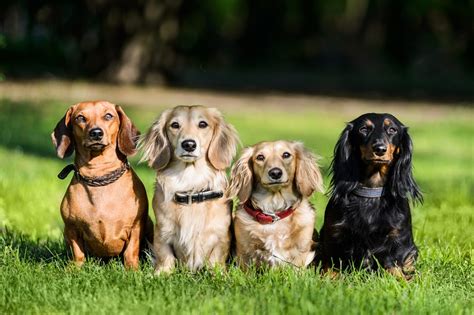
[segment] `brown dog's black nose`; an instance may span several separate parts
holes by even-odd
[[[185,140],[181,143],[181,147],[186,151],[189,152],[193,152],[196,148],[196,142],[193,140]]]
[[[89,131],[89,138],[92,140],[101,140],[103,136],[103,130],[99,128],[94,128]]]
[[[276,167],[271,169],[270,169],[268,173],[271,178],[275,180],[279,179],[281,178],[283,173],[281,169]]]
[[[384,144],[382,144],[378,143],[380,144],[375,144],[373,145],[373,149],[374,153],[378,156],[382,156],[386,153],[387,149],[387,146]]]

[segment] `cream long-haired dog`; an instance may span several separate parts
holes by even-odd
[[[322,191],[323,187],[322,177],[317,164],[316,157],[299,142],[277,141],[275,142],[262,142],[244,149],[240,158],[232,168],[231,181],[228,191],[228,196],[238,196],[240,202],[234,220],[234,228],[236,240],[236,254],[237,262],[244,268],[252,264],[273,266],[286,264],[291,266],[304,267],[313,261],[315,244],[313,237],[315,230],[315,211],[308,199],[314,191]]]
[[[228,184],[225,170],[230,167],[240,141],[234,128],[226,122],[221,114],[217,109],[200,106],[179,106],[163,112],[148,131],[141,144],[143,151],[142,161],[147,161],[149,165],[157,170],[155,191],[153,201],[156,223],[153,248],[156,258],[155,273],[170,272],[175,266],[177,261],[193,270],[208,265],[224,264],[228,256],[231,238],[230,227],[231,222],[232,202],[223,197]]]

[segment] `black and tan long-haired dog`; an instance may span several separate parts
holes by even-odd
[[[332,165],[331,196],[326,209],[324,223],[320,233],[320,238],[318,259],[326,270],[333,267],[337,269],[346,268],[352,265],[372,270],[380,266],[396,276],[410,278],[418,252],[413,240],[409,200],[422,203],[422,195],[412,175],[412,142],[408,133],[408,128],[392,115],[369,113],[363,115],[348,123],[336,145]]]

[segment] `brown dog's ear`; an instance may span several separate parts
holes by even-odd
[[[171,159],[172,149],[171,145],[166,134],[166,127],[169,115],[173,111],[170,108],[162,113],[158,119],[152,125],[145,135],[140,141],[139,147],[144,150],[140,162],[148,161],[148,165],[158,170],[162,169],[167,166]]]
[[[71,118],[74,107],[75,106],[71,106],[67,111],[63,118],[58,122],[54,130],[51,135],[52,141],[56,149],[57,156],[62,159],[71,155],[74,151],[74,139],[72,131]]]
[[[296,142],[294,144],[296,155],[296,166],[295,181],[296,187],[299,192],[302,196],[307,197],[311,196],[314,191],[323,192],[323,179],[318,166],[317,161],[318,158],[312,153],[305,148],[302,143]]]
[[[120,152],[126,156],[130,156],[135,154],[137,150],[137,144],[140,133],[136,128],[132,122],[128,117],[120,106],[116,105],[115,108],[118,114],[120,120],[120,124],[118,136],[118,148]]]
[[[241,156],[237,162],[233,165],[231,172],[231,179],[230,184],[227,189],[226,194],[228,198],[232,198],[238,196],[240,203],[244,203],[250,198],[252,190],[253,180],[253,172],[251,164],[251,158],[253,154],[253,147],[248,147],[243,150]]]
[[[237,148],[240,143],[236,130],[232,125],[226,123],[221,113],[217,109],[209,108],[209,110],[215,118],[215,126],[214,133],[209,146],[208,155],[208,160],[215,169],[220,170],[225,170],[230,166],[236,154]]]

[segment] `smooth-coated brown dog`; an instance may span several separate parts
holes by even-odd
[[[71,181],[61,204],[61,213],[65,226],[64,232],[65,240],[72,250],[74,262],[80,266],[85,262],[86,254],[97,257],[110,257],[123,255],[124,263],[127,268],[137,269],[139,262],[139,252],[145,241],[145,236],[152,241],[152,224],[148,214],[148,202],[145,189],[141,181],[128,164],[127,157],[136,153],[136,143],[139,133],[131,121],[120,107],[105,101],[95,101],[91,102],[81,102],[70,107],[64,116],[58,123],[51,136],[59,158],[67,157],[75,151],[74,165],[67,166],[58,176],[64,179],[72,169],[75,174]]]

